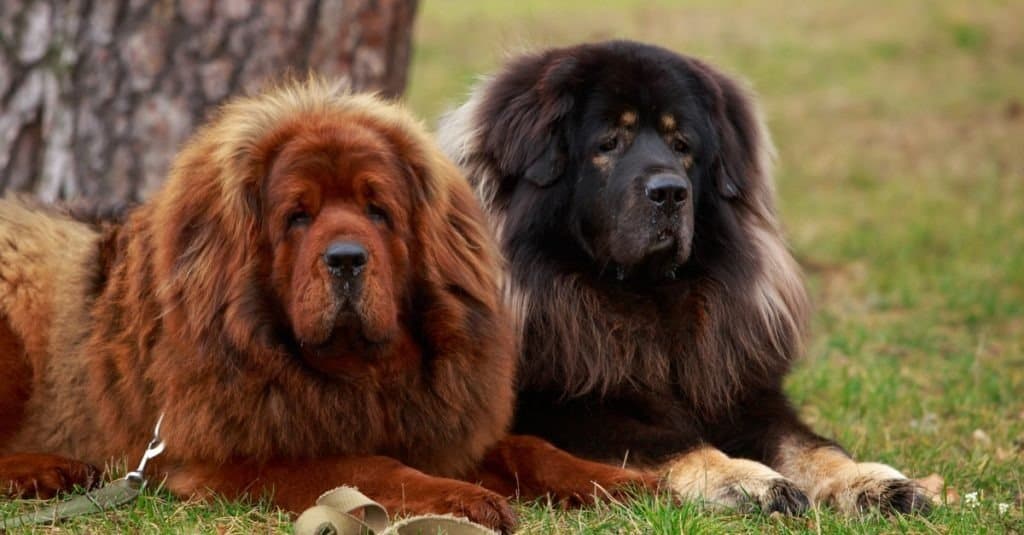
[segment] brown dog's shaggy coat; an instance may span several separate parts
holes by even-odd
[[[96,478],[92,467],[139,454],[161,412],[166,451],[153,468],[176,494],[273,495],[274,502],[293,511],[308,507],[321,492],[342,484],[355,485],[389,508],[409,513],[454,512],[495,527],[511,529],[514,519],[505,498],[476,485],[447,478],[482,480],[503,492],[518,490],[529,496],[550,492],[563,499],[590,495],[594,485],[651,484],[651,477],[575,459],[534,438],[505,436],[513,404],[514,340],[498,291],[499,256],[469,187],[416,121],[397,107],[368,96],[351,96],[312,80],[231,102],[181,150],[163,190],[118,221],[97,226],[14,200],[0,200],[0,386],[0,485],[15,493],[45,495]],[[551,481],[536,463],[542,461],[575,477]]]
[[[615,41],[553,49],[512,59],[497,75],[478,86],[468,102],[442,120],[439,134],[446,152],[468,173],[508,259],[506,298],[513,310],[522,347],[515,431],[542,436],[571,452],[602,461],[659,468],[681,494],[733,505],[751,501],[767,509],[799,512],[812,500],[831,503],[850,512],[873,504],[905,512],[928,506],[911,481],[889,466],[854,462],[835,444],[814,434],[798,417],[783,393],[783,379],[800,351],[810,311],[799,269],[784,243],[774,207],[770,141],[751,97],[735,82],[704,62],[640,43]]]

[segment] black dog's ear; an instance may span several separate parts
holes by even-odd
[[[485,135],[483,147],[496,163],[504,181],[512,181],[522,178],[540,187],[546,187],[556,182],[564,173],[566,157],[563,141],[560,134],[562,122],[574,107],[573,88],[578,76],[578,61],[563,50],[554,50],[543,54],[524,56],[512,62],[490,83],[480,110],[480,124],[488,124],[490,129]]]
[[[731,178],[730,174],[726,165],[720,161],[718,162],[719,167],[717,181],[718,191],[721,196],[728,199],[733,199],[739,196],[739,189],[735,180]]]
[[[523,178],[539,187],[546,187],[556,182],[561,177],[564,170],[565,160],[565,153],[558,145],[557,139],[548,143],[541,155],[532,163],[527,167],[523,174]]]
[[[706,64],[695,60],[696,65],[710,87],[715,127],[719,136],[719,144],[715,167],[717,187],[720,196],[729,199],[739,198],[745,191],[763,188],[770,178],[771,143],[766,133],[752,96],[734,80]]]

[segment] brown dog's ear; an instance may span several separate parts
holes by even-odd
[[[411,196],[410,226],[410,258],[413,265],[411,287],[414,314],[421,316],[414,327],[426,337],[432,353],[439,353],[438,357],[485,354],[502,359],[514,360],[511,347],[512,328],[502,303],[499,282],[502,271],[499,248],[469,182],[452,161],[447,158],[421,124],[398,107],[380,102],[373,106],[374,112],[367,115],[368,123],[382,125],[378,131],[388,139],[394,155],[401,160],[407,176],[406,190]]]
[[[707,64],[694,60],[699,71],[703,73],[711,87],[714,121],[719,137],[719,148],[715,164],[717,188],[720,195],[728,199],[735,199],[752,190],[759,190],[767,185],[770,177],[772,146],[752,96],[735,81]]]
[[[436,150],[428,166],[412,166],[425,184],[423,202],[418,202],[414,222],[415,238],[419,249],[414,268],[419,274],[415,289],[422,314],[420,327],[436,360],[432,365],[444,370],[474,369],[475,381],[488,385],[488,402],[480,402],[480,408],[489,411],[490,426],[503,431],[512,414],[514,375],[516,359],[512,322],[502,301],[500,288],[501,258],[497,245],[487,227],[484,215],[467,181],[453,164]]]
[[[256,283],[263,275],[259,272],[266,267],[259,257],[262,232],[258,219],[260,205],[257,171],[246,157],[231,151],[234,147],[224,128],[206,127],[178,155],[166,184],[154,197],[148,214],[153,246],[154,281],[158,281],[157,293],[167,327],[178,331],[175,335],[188,340],[203,340],[218,344],[229,342],[244,350],[267,334],[271,319],[257,316],[256,312],[265,310],[264,295]]]
[[[572,110],[574,103],[572,92],[579,68],[577,60],[571,56],[559,56],[550,53],[522,57],[511,63],[489,85],[484,101],[478,110],[477,123],[489,125],[490,130],[485,133],[482,149],[496,162],[503,179],[516,179],[521,177],[540,187],[546,187],[556,182],[564,172],[566,154],[559,131],[561,122]]]
[[[452,163],[438,153],[427,169],[413,165],[414,173],[432,173],[425,180],[431,183],[425,190],[426,198],[420,205],[414,231],[421,251],[421,271],[433,299],[442,302],[440,309],[460,308],[477,310],[490,321],[503,323],[498,281],[501,270],[499,250],[486,225],[484,215],[466,180]],[[501,325],[491,325],[500,332],[507,327]],[[452,299],[451,307],[445,303]]]

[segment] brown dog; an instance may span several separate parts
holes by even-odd
[[[648,476],[576,459],[537,439],[505,436],[513,404],[514,343],[507,315],[500,304],[498,255],[468,185],[413,119],[397,107],[366,96],[347,96],[315,81],[232,102],[179,155],[164,189],[119,222],[97,226],[11,200],[0,203],[0,415],[0,490],[44,496],[97,479],[96,466],[140,452],[161,412],[167,449],[154,468],[175,494],[272,495],[275,503],[294,512],[309,507],[321,492],[342,484],[354,485],[390,509],[403,513],[456,513],[496,528],[511,529],[515,521],[504,496],[456,478],[479,480],[504,493],[586,501],[596,484],[613,489],[628,483],[652,485]]]

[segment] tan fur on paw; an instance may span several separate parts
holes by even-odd
[[[702,448],[684,455],[667,465],[666,484],[681,498],[691,500],[702,500],[714,505],[745,510],[758,509],[767,513],[778,511],[787,514],[801,514],[809,505],[809,499],[795,484],[767,466],[750,460],[729,458],[721,452],[712,448]]]
[[[930,502],[923,488],[894,468],[883,463],[865,462],[858,463],[837,447],[801,444],[793,441],[781,445],[779,462],[775,466],[807,492],[814,503],[827,505],[845,514],[856,515],[872,510],[879,510],[886,513],[927,513],[930,509]]]
[[[826,503],[847,514],[860,514],[875,509],[887,513],[913,513],[926,514],[930,509],[930,501],[918,485],[890,466],[878,463],[850,463],[845,466],[832,478],[826,480],[816,487],[816,500]]]

